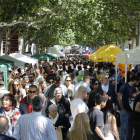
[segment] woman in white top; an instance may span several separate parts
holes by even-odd
[[[66,76],[65,81],[65,86],[69,89],[74,89],[74,85],[72,84],[71,83],[71,78],[68,76]]]
[[[16,79],[14,80],[13,81],[10,88],[10,92],[15,98],[17,102],[17,106],[19,109],[19,104],[22,98],[24,98],[26,95],[26,93],[24,89],[23,89],[19,80]]]
[[[114,136],[115,136],[117,140],[120,140],[119,135],[117,128],[116,119],[114,115],[113,114],[113,105],[111,100],[108,100],[106,104],[105,108],[102,109],[102,110],[104,114],[104,124],[105,122],[104,127],[104,131],[106,140],[115,140]]]

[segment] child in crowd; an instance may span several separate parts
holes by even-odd
[[[104,129],[103,113],[101,110],[102,107],[103,109],[106,105],[106,103],[108,99],[108,95],[105,95],[102,89],[96,89],[95,100],[96,106],[91,109],[88,114],[89,115],[90,123],[91,131],[93,132],[94,136],[94,140],[105,140],[104,132],[103,128]]]

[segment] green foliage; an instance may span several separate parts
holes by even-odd
[[[92,46],[96,46],[114,43],[117,42],[121,42],[128,39],[130,37],[136,38],[137,26],[137,22],[140,17],[138,11],[140,11],[139,4],[139,0],[105,0],[29,0],[0,0],[0,23],[12,23],[18,21],[23,21],[22,24],[13,25],[11,28],[22,37],[24,33],[28,34],[28,41],[30,42],[43,44],[45,46],[52,46],[56,44],[66,46],[74,44],[78,44]]]

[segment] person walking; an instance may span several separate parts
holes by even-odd
[[[15,131],[13,137],[18,140],[51,140],[57,140],[55,129],[51,120],[41,114],[41,112],[45,106],[45,102],[43,97],[39,95],[33,96],[31,104],[34,111],[29,114],[22,115],[17,122],[16,126],[15,127]]]
[[[89,118],[87,114],[85,113],[80,113],[76,115],[74,122],[73,127],[69,134],[68,135],[68,140],[94,140],[93,138],[93,134],[90,128],[89,122]]]
[[[120,140],[125,140],[125,134],[126,136],[126,140],[131,140],[132,134],[133,132],[132,131],[131,120],[132,110],[129,104],[129,98],[132,90],[139,80],[139,77],[135,75],[132,75],[131,79],[130,77],[130,82],[128,83],[124,83],[121,87],[118,94],[118,98],[119,104],[121,108],[120,117],[121,123]]]
[[[87,113],[88,113],[89,110],[87,106],[84,101],[85,101],[88,95],[87,96],[88,92],[88,91],[86,87],[82,86],[80,86],[78,90],[78,94],[76,99],[73,100],[70,107],[73,119],[74,120],[76,115],[79,113],[84,113],[82,112]]]

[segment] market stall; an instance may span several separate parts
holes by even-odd
[[[56,54],[59,58],[61,56],[65,57],[65,54],[60,51],[55,47],[51,47],[49,51],[49,53],[54,54]]]
[[[93,60],[95,62],[116,62],[116,55],[117,53],[121,53],[123,51],[121,50],[114,44],[110,45],[108,45],[104,46],[99,49],[94,53],[90,56],[89,55],[89,59]]]
[[[13,53],[9,55],[9,56],[14,58],[20,61],[22,61],[26,63],[31,63],[33,67],[36,63],[37,66],[39,66],[38,61],[37,59],[29,57],[25,55],[18,53]]]
[[[140,64],[140,46],[137,47],[125,52],[119,53],[116,55],[116,66],[118,63],[125,64],[125,82],[127,82],[127,64]]]
[[[24,68],[26,62],[27,64],[29,61],[24,62],[26,61],[23,60],[21,61],[8,55],[3,55],[1,56],[0,57],[1,58],[12,61],[14,62],[14,66],[18,66],[20,68]]]
[[[90,54],[91,53],[87,50],[79,56],[84,57]]]
[[[87,55],[87,58],[89,58],[89,56],[96,52],[99,48],[98,48],[94,50],[91,54]]]

